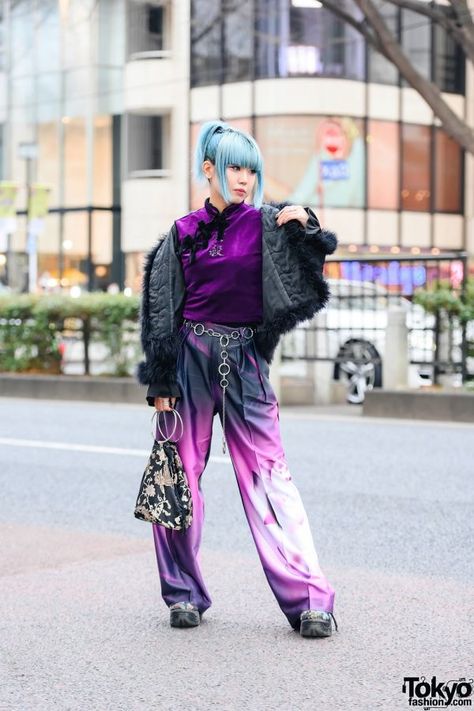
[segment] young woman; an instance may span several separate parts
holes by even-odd
[[[204,514],[201,478],[210,454],[213,417],[218,413],[223,429],[223,452],[228,447],[244,509],[268,583],[291,626],[305,637],[331,636],[335,592],[321,570],[304,506],[290,473],[280,437],[279,406],[269,379],[269,367],[280,336],[324,307],[329,298],[329,288],[322,274],[325,256],[336,249],[336,235],[321,228],[313,210],[296,205],[263,204],[263,164],[259,147],[251,136],[218,120],[202,126],[195,153],[195,179],[208,182],[210,194],[201,208],[176,220],[170,229],[146,257],[141,310],[142,342],[145,358],[138,366],[138,382],[148,385],[147,402],[161,412],[177,409],[185,427],[177,445],[193,497],[193,521],[185,531],[174,531],[155,524],[153,530],[162,595],[170,610],[170,624],[183,627],[196,626],[212,602],[201,573],[199,552]]]

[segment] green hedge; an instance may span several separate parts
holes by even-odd
[[[467,282],[465,295],[463,299],[460,293],[452,291],[448,284],[442,282],[437,288],[431,289],[421,289],[416,291],[413,298],[414,302],[420,304],[428,312],[434,314],[445,313],[443,314],[458,316],[460,321],[464,323],[474,320],[474,278],[469,278]]]
[[[415,292],[413,299],[414,302],[419,304],[429,313],[433,314],[437,317],[440,327],[443,328],[449,320],[453,318],[458,319],[460,324],[468,324],[474,320],[474,278],[468,278],[466,286],[465,294],[454,292],[447,283],[443,282],[433,289],[420,289]],[[474,340],[468,336],[473,330],[468,328],[467,333],[467,353],[468,357],[474,357]]]
[[[108,357],[112,365],[111,375],[122,376],[129,375],[135,361],[139,356],[139,344],[137,336],[137,326],[139,311],[139,297],[99,293],[85,294],[77,298],[59,294],[47,295],[10,295],[0,297],[0,371],[61,373],[61,343],[64,333],[77,330],[84,343],[85,357],[85,371],[89,373],[89,347],[92,342],[100,342],[106,346]]]

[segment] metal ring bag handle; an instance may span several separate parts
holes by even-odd
[[[152,435],[158,443],[163,443],[169,441],[174,436],[178,420],[181,424],[181,435],[176,439],[180,439],[182,436],[184,431],[183,422],[181,417],[178,411],[173,408],[171,411],[175,415],[174,422],[173,431],[171,435],[162,440],[158,440],[156,437],[156,427],[154,433],[152,429]],[[159,416],[161,412],[168,412],[166,411],[157,411],[156,409],[153,415],[151,421],[153,424],[153,417],[157,416],[156,424],[159,431],[162,436],[164,435],[160,426]]]

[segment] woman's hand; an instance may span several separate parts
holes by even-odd
[[[291,220],[296,219],[305,227],[309,217],[306,211],[303,206],[295,205],[292,205],[283,207],[276,215],[276,220],[278,225],[280,226]]]
[[[177,397],[155,397],[154,402],[155,407],[157,411],[171,411],[174,407]]]

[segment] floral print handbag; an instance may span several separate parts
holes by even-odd
[[[192,497],[181,459],[177,450],[175,442],[170,442],[171,436],[159,441],[153,432],[154,442],[151,454],[143,475],[134,511],[135,517],[141,520],[161,525],[174,530],[184,530],[192,523]],[[172,408],[175,417],[173,435],[175,430],[178,419],[181,423],[181,437],[183,430],[182,418],[176,410]],[[161,435],[163,436],[160,426],[158,412],[157,423]]]

